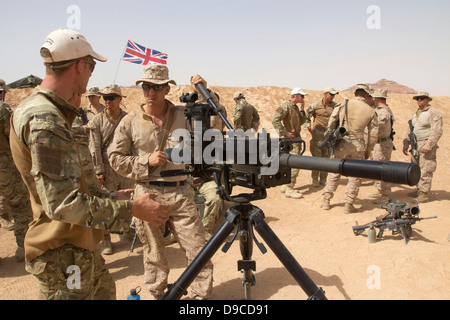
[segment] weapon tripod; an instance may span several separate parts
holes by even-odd
[[[257,241],[253,229],[254,228],[279,259],[287,270],[294,278],[308,296],[308,300],[326,300],[324,291],[315,284],[264,220],[264,214],[261,209],[248,202],[239,204],[227,210],[225,220],[219,228],[175,283],[170,285],[166,294],[164,295],[163,300],[173,300],[180,299],[186,292],[187,288],[197,276],[206,264],[214,255],[233,229],[235,230],[234,234],[230,240],[223,246],[222,251],[226,253],[239,233],[240,237],[240,249],[242,256],[242,260],[238,260],[238,270],[243,271],[243,283],[245,298],[246,300],[251,299],[252,292],[252,288],[255,284],[255,277],[253,271],[256,271],[256,262],[252,260],[253,246],[253,240],[264,255],[268,251],[263,244]]]

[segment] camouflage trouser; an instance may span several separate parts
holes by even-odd
[[[138,198],[148,192],[154,193],[158,195],[155,201],[169,205],[169,209],[170,215],[168,223],[173,234],[177,240],[180,246],[185,253],[189,264],[198,254],[205,244],[205,232],[193,200],[194,195],[194,191],[191,185],[187,184],[181,187],[162,187],[145,184],[136,184],[135,195]],[[136,231],[143,246],[144,270],[145,284],[150,293],[156,297],[162,296],[167,286],[168,282],[169,267],[165,251],[165,243],[164,238],[165,224],[160,226],[156,226],[136,218]],[[213,271],[213,263],[209,261],[197,277],[191,284],[190,289],[194,298],[205,299],[209,297],[212,291]]]
[[[390,161],[393,148],[393,140],[389,139],[378,143],[374,146],[372,153],[372,159],[375,161]],[[384,195],[387,195],[391,193],[391,184],[380,180],[376,180],[374,186],[378,191]]]
[[[428,152],[424,154],[420,152],[421,148],[426,144],[427,140],[418,141],[419,158],[419,162],[418,164],[421,170],[421,176],[419,182],[417,186],[419,191],[424,193],[428,193],[431,189],[433,175],[436,170],[437,166],[437,145]],[[412,158],[412,162],[416,163],[413,157]]]
[[[38,298],[41,300],[116,300],[116,289],[114,281],[105,267],[105,262],[98,250],[92,251],[73,246],[74,245],[66,244],[56,249],[49,250],[26,265],[26,270],[35,276],[39,282],[39,294]]]
[[[200,188],[198,189],[201,194],[205,199],[204,207],[204,211],[202,219],[202,223],[204,227],[206,232],[211,234],[213,229],[213,225],[216,217],[219,212],[223,206],[223,201],[217,193],[217,185],[215,181],[209,181],[202,184]]]
[[[8,201],[4,196],[0,194],[0,216],[7,220],[9,220],[9,208]]]
[[[330,158],[330,155],[327,154],[327,150],[328,149],[324,148],[323,149],[319,148],[319,144],[325,139],[324,133],[325,135],[326,129],[319,127],[315,127],[312,135],[312,139],[310,141],[310,150],[311,154],[313,157],[317,157]],[[312,170],[311,175],[312,179],[318,179],[320,176],[320,180],[324,182],[326,181],[328,174],[328,172],[327,172]]]
[[[134,189],[134,185],[135,185],[134,181],[118,174],[111,168],[109,164],[104,164],[107,183],[104,187],[106,190],[115,191],[126,189]]]
[[[24,240],[26,232],[28,229],[28,225],[33,219],[31,206],[29,198],[29,194],[27,188],[23,182],[19,173],[16,168],[11,156],[7,154],[0,154],[0,193],[8,202],[14,222],[14,231],[16,242],[19,247],[23,247]]]
[[[342,159],[346,158],[355,159],[364,159],[364,151],[358,151],[355,145],[350,142],[342,139],[335,151],[335,158]],[[356,198],[359,192],[359,188],[361,183],[361,178],[349,177],[344,199],[345,203],[349,203],[352,204]],[[338,186],[341,175],[337,173],[329,173],[327,180],[326,185],[322,194],[324,199],[329,200],[333,198],[334,194]]]
[[[300,169],[296,168],[292,168],[291,171],[291,182],[288,184],[286,186],[293,189],[295,187],[297,178],[299,174]],[[292,145],[293,147],[290,153],[291,154],[296,155],[300,155],[301,151],[301,144],[299,143],[293,143]]]

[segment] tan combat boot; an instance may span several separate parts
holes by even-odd
[[[424,203],[429,201],[429,198],[427,193],[420,191],[419,192],[419,193],[417,197],[416,196],[416,201],[420,203]]]
[[[356,212],[356,210],[354,206],[352,205],[354,204],[349,203],[345,203],[344,210],[344,214],[348,214]]]
[[[23,247],[18,247],[15,252],[15,260],[18,262],[23,262],[25,260],[25,256],[24,249]]]
[[[408,192],[408,196],[415,198],[418,197],[419,193],[419,189],[418,191],[417,189],[413,191],[409,193]]]
[[[322,199],[322,201],[320,205],[322,209],[326,210],[330,210],[331,209],[330,200]]]
[[[6,219],[2,216],[0,216],[0,224],[2,228],[8,231],[10,231],[14,230],[14,223]]]
[[[105,237],[103,241],[102,242],[102,246],[103,248],[101,253],[105,255],[109,255],[113,254],[113,251],[111,242],[111,238],[110,234],[105,234]]]
[[[317,178],[313,178],[313,179],[312,183],[313,187],[320,187],[319,179]]]
[[[286,188],[285,195],[286,199],[287,198],[299,199],[303,197],[303,195],[296,190],[295,190],[291,188]]]
[[[377,199],[383,197],[383,194],[377,189],[376,191],[368,194],[367,197],[371,199]]]

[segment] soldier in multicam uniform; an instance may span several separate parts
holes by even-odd
[[[96,60],[106,61],[105,57],[95,52],[82,34],[72,30],[58,29],[48,35],[40,49],[46,68],[46,75],[40,86],[36,88],[32,96],[21,103],[16,109],[12,117],[10,137],[11,149],[14,161],[30,194],[34,220],[30,224],[25,239],[25,252],[26,270],[36,276],[39,282],[39,299],[116,299],[115,284],[104,264],[104,260],[96,247],[103,237],[103,230],[116,227],[128,227],[130,222],[125,220],[130,214],[158,225],[164,224],[168,217],[166,212],[168,206],[159,204],[152,199],[156,196],[149,193],[140,198],[131,201],[128,197],[132,190],[110,192],[96,188],[89,188],[86,182],[71,129],[73,119],[77,116],[79,109],[67,102],[75,93],[82,94],[94,69]],[[71,272],[74,278],[70,281]]]
[[[84,108],[85,111],[87,116],[88,121],[92,120],[94,116],[103,111],[105,107],[101,102],[101,96],[99,92],[99,88],[97,87],[93,87],[88,90],[88,92],[86,95],[90,103],[87,107]]]
[[[291,99],[281,104],[276,111],[272,119],[272,123],[274,127],[278,131],[280,138],[287,138],[294,139],[301,138],[301,126],[305,123],[306,119],[304,108],[305,103],[304,98],[308,93],[304,92],[301,88],[294,88],[291,92]],[[281,192],[285,193],[285,197],[290,198],[299,199],[303,197],[303,195],[294,189],[299,172],[299,169],[292,168],[291,171],[291,180],[290,184],[284,185],[281,188]],[[300,155],[301,151],[301,143],[294,143],[290,154]],[[300,104],[300,110],[299,108],[297,104]]]
[[[428,92],[423,91],[415,95],[413,99],[417,101],[418,109],[411,119],[413,127],[413,131],[417,138],[418,151],[418,161],[411,156],[411,161],[418,164],[421,170],[421,177],[416,190],[413,194],[418,202],[425,202],[429,201],[429,193],[431,189],[433,175],[437,167],[437,157],[438,141],[443,133],[443,121],[441,112],[433,107],[429,104],[432,100]],[[403,141],[403,153],[407,156],[410,143],[410,129],[408,125],[407,133]]]
[[[81,163],[82,165],[86,181],[89,186],[98,186],[99,184],[95,172],[93,165],[92,158],[89,149],[89,137],[86,131],[87,126],[86,120],[87,120],[83,114],[85,111],[80,108],[81,100],[81,95],[77,93],[74,93],[71,99],[68,100],[69,103],[81,109],[80,111],[73,121],[72,126],[72,130],[75,141],[77,145]]]
[[[117,85],[113,84],[104,88],[99,94],[102,95],[106,106],[103,110],[92,118],[88,125],[89,129],[89,148],[92,158],[94,168],[97,178],[103,187],[107,190],[115,191],[123,189],[133,189],[135,185],[133,181],[116,173],[110,166],[108,158],[108,151],[112,142],[117,126],[127,113],[121,109],[120,105],[122,100],[125,96],[122,95],[121,88]],[[113,253],[110,233],[106,230],[104,239],[102,243],[103,248],[102,253],[108,255]]]
[[[388,99],[387,90],[381,89],[375,91],[373,95],[374,101],[375,111],[378,117],[378,139],[372,152],[372,160],[377,161],[390,161],[394,146],[392,138],[393,124],[393,119],[394,119],[392,111],[387,104],[386,101]],[[367,195],[369,198],[374,199],[374,203],[383,203],[387,201],[387,199],[391,192],[391,184],[380,180],[376,180],[374,186],[376,191]]]
[[[14,225],[15,224],[10,221],[10,213],[9,215],[10,209],[8,203],[8,201],[4,196],[0,194],[0,227],[8,231],[13,231],[14,229]]]
[[[5,210],[9,204],[14,223],[14,233],[16,240],[17,247],[14,258],[18,261],[24,261],[24,243],[25,235],[28,229],[28,225],[32,220],[32,213],[30,201],[27,189],[21,178],[12,158],[9,140],[10,130],[10,120],[12,111],[8,104],[4,102],[5,95],[8,90],[3,80],[0,80],[0,94],[0,193],[4,198],[4,202]]]
[[[315,157],[320,157],[329,158],[332,154],[328,154],[326,149],[322,148],[319,148],[320,143],[324,140],[324,136],[327,131],[328,123],[330,117],[333,111],[339,104],[333,101],[334,97],[340,92],[331,87],[329,87],[324,90],[322,99],[310,105],[306,110],[306,119],[305,126],[309,131],[311,133],[310,148],[311,155]],[[327,172],[313,170],[311,174],[313,186],[318,187],[325,185],[328,174]],[[313,124],[311,118],[314,118]]]
[[[244,131],[251,130],[257,133],[260,122],[260,117],[257,109],[252,105],[248,103],[243,93],[241,92],[237,92],[233,95],[235,103],[236,101],[236,106],[234,112],[234,130],[242,129]]]
[[[190,129],[184,115],[185,106],[176,106],[164,98],[170,91],[169,83],[176,84],[173,80],[169,79],[169,71],[165,65],[150,65],[145,68],[142,79],[137,81],[136,85],[142,83],[143,92],[146,103],[125,116],[117,128],[109,154],[110,165],[118,173],[136,181],[135,196],[150,192],[158,194],[156,201],[170,205],[170,217],[168,221],[172,232],[185,253],[189,264],[195,258],[205,244],[205,231],[203,227],[193,199],[194,193],[191,183],[186,182],[187,175],[161,177],[161,171],[185,169],[185,164],[176,164],[169,161],[163,150],[179,145],[178,138],[172,136],[175,129]],[[145,285],[155,299],[160,299],[163,295],[168,283],[169,267],[165,251],[164,226],[156,227],[140,219],[136,219],[136,231],[143,246],[145,278]],[[191,293],[194,299],[205,299],[210,296],[212,288],[213,265],[209,261],[191,285]],[[200,76],[191,77],[192,85],[204,81]]]
[[[328,131],[331,131],[339,125],[345,127],[348,133],[340,142],[335,151],[335,158],[341,159],[345,158],[360,159],[367,159],[378,138],[378,119],[374,109],[368,105],[367,101],[371,100],[369,97],[371,93],[369,87],[365,84],[357,84],[355,91],[355,98],[349,100],[347,106],[342,105],[334,110],[329,120],[328,127]],[[348,214],[356,211],[353,204],[358,194],[361,181],[361,178],[349,177],[345,195],[345,202],[344,213]],[[323,192],[323,199],[321,205],[323,209],[327,210],[331,209],[330,202],[338,186],[341,174],[333,173],[328,175],[326,186]],[[365,131],[367,127],[368,143],[367,148],[365,141]]]
[[[6,198],[0,194],[0,224],[2,228],[8,231],[10,231],[14,230],[14,224],[10,221],[9,210],[10,209]],[[8,89],[4,80],[0,78],[0,89],[1,87],[0,93],[2,98],[0,101],[0,103],[4,105],[11,115],[12,111],[8,104],[4,103],[5,97],[5,95],[8,90]],[[8,133],[9,135],[9,130]]]

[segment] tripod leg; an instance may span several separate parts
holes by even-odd
[[[238,270],[243,273],[243,279],[242,283],[244,288],[245,300],[250,300],[252,297],[252,288],[255,284],[255,277],[253,271],[257,270],[256,269],[256,262],[252,260],[253,248],[253,241],[251,231],[252,226],[249,220],[248,214],[249,206],[240,206],[239,209],[241,209],[240,230],[240,248],[242,259],[238,261]]]
[[[175,283],[170,286],[167,292],[161,300],[177,300],[181,298],[191,283],[193,282],[205,265],[214,255],[230,233],[234,228],[233,224],[238,215],[238,213],[231,212],[227,218],[190,264]]]
[[[282,263],[308,296],[308,299],[313,300],[327,300],[323,290],[316,285],[280,240],[264,220],[264,215],[260,208],[254,207],[255,208],[251,214],[255,229],[260,235]]]

